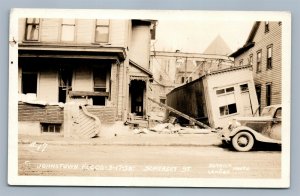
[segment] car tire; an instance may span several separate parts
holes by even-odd
[[[239,151],[244,152],[250,151],[253,147],[255,142],[255,140],[252,134],[248,132],[244,131],[240,132],[238,132],[232,139],[232,146],[233,146],[235,150]]]

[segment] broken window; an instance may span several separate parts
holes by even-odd
[[[257,65],[256,70],[257,74],[259,72],[261,72],[261,64],[262,54],[260,49],[257,53]]]
[[[67,100],[68,92],[72,90],[72,70],[66,67],[64,67],[59,70],[59,102],[65,103]]]
[[[62,22],[61,37],[61,41],[67,42],[71,42],[75,40],[75,19],[63,19]]]
[[[236,103],[232,103],[234,104],[231,104],[219,107],[220,112],[220,116],[223,116],[232,114],[237,113]]]
[[[37,73],[35,72],[23,72],[22,75],[22,92],[23,94],[32,93],[36,94],[37,92]]]
[[[103,20],[97,19],[96,22],[96,27],[95,38],[95,42],[104,43],[110,42],[109,41],[109,20]]]
[[[104,106],[105,104],[105,97],[97,96],[93,97],[92,96],[93,104],[94,105],[100,105]]]
[[[243,84],[239,86],[241,87],[240,88],[241,92],[248,92],[249,90],[248,84]]]
[[[234,87],[229,87],[221,89],[216,90],[216,91],[218,102],[220,114],[220,116],[222,116],[236,113],[237,111],[236,106],[236,102],[234,90]]]
[[[97,92],[106,92],[106,76],[107,70],[104,68],[95,68],[93,73],[94,81],[94,91]]]
[[[38,41],[39,39],[39,31],[40,19],[38,18],[27,18],[26,21],[26,33],[25,37],[26,41]]]
[[[272,45],[269,45],[267,48],[267,69],[272,69]]]

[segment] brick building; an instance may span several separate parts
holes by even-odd
[[[82,112],[95,121],[96,117],[103,123],[112,123],[116,120],[126,120],[128,112],[142,116],[146,114],[148,107],[147,97],[149,92],[149,87],[152,76],[149,65],[151,34],[155,21],[149,20],[114,20],[92,19],[70,19],[48,18],[21,18],[19,22],[18,52],[19,56],[18,72],[19,114],[19,122],[23,122],[25,131],[34,126],[37,134],[46,129],[50,132],[57,128],[61,133],[66,126],[63,125],[68,115],[62,115],[63,107],[58,106],[74,103],[87,106],[87,112]],[[38,118],[41,114],[48,114],[53,117],[46,116]]]
[[[273,104],[281,104],[281,89],[282,53],[281,55],[282,47],[282,29],[281,22],[277,22],[273,21],[267,22],[258,21],[254,23],[254,24],[246,42],[243,47],[242,47],[229,56],[234,57],[235,65],[252,65],[253,71],[253,75],[260,109],[266,106]]]

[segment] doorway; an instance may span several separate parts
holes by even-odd
[[[137,117],[138,116],[143,116],[144,114],[144,106],[145,88],[146,86],[145,81],[139,80],[132,80],[130,84],[129,93],[130,91],[131,99],[130,101],[131,105],[131,113],[135,113]]]

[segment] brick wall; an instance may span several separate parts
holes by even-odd
[[[18,106],[18,120],[21,121],[36,121],[50,123],[63,123],[63,119],[64,113],[63,109],[58,106],[52,106],[48,105],[46,106],[29,104],[25,103],[19,102]]]
[[[115,117],[116,107],[112,107],[96,106],[87,106],[87,110],[92,114],[98,117],[100,120],[102,124],[111,124],[115,122]]]

